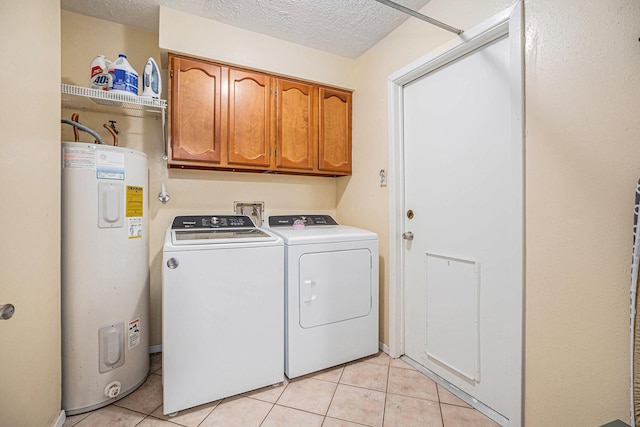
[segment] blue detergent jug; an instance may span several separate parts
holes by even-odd
[[[109,69],[109,73],[112,77],[112,81],[110,89],[112,91],[133,96],[138,96],[138,74],[128,62],[126,55],[120,53],[118,59],[111,63]]]

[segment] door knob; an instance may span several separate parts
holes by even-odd
[[[409,232],[405,232],[402,234],[402,238],[409,241],[413,240],[414,236],[412,232],[408,231]]]
[[[11,318],[13,316],[15,312],[15,308],[13,304],[3,304],[5,305],[0,305],[0,320],[7,320]]]

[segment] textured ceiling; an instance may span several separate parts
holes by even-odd
[[[359,56],[405,21],[409,16],[374,0],[99,0],[60,0],[62,9],[80,14],[157,32],[159,19],[159,6],[164,6],[195,15],[346,57],[355,58]],[[429,0],[394,0],[397,3],[417,11],[421,9]]]

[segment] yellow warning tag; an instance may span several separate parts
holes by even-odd
[[[143,187],[135,186],[127,186],[126,195],[126,217],[143,217]]]

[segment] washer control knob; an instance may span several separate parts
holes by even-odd
[[[166,263],[167,267],[170,269],[176,269],[179,265],[179,260],[175,258],[169,258]]]
[[[219,224],[220,223],[220,219],[217,217],[211,217],[210,222],[211,225],[215,225],[214,226]]]

